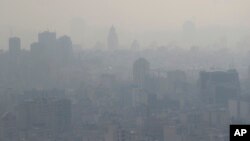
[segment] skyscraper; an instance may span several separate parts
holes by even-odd
[[[107,42],[108,44],[108,48],[111,50],[117,49],[119,46],[118,35],[117,37],[116,28],[115,30],[114,26],[112,26],[109,31]]]
[[[44,31],[46,32],[39,33],[38,36],[38,42],[43,44],[45,47],[55,45],[56,41],[56,33],[54,32]]]
[[[63,51],[67,53],[72,52],[72,42],[70,37],[68,36],[61,36],[63,37],[59,37],[57,40],[57,46],[61,48]]]
[[[140,87],[143,87],[144,84],[147,76],[148,76],[150,70],[150,66],[149,62],[145,59],[144,58],[140,58],[136,60],[133,65],[133,80],[136,85]]]
[[[21,50],[21,42],[20,38],[16,37],[12,37],[10,38],[9,39],[9,50],[10,54],[18,54]]]
[[[201,97],[206,103],[211,104],[227,104],[228,99],[231,98],[236,97],[240,95],[240,84],[238,72],[235,70],[230,70],[226,71],[222,71],[206,72],[204,71],[200,72],[200,76],[199,81]]]

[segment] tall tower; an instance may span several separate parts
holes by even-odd
[[[116,28],[115,30],[114,26],[112,26],[109,31],[108,38],[107,39],[108,47],[110,50],[114,50],[118,48],[119,46],[118,35],[117,37]]]
[[[149,74],[150,69],[150,65],[148,61],[147,60],[143,58],[140,58],[136,60],[133,65],[133,80],[136,85],[140,87],[144,87],[143,86],[145,83],[146,78]]]

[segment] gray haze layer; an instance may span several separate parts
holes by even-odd
[[[250,7],[250,0],[0,0],[0,127],[0,141],[229,141],[229,124],[250,124]]]

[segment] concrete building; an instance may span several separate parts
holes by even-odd
[[[140,58],[136,60],[133,65],[133,81],[135,85],[141,88],[145,85],[146,78],[148,77],[150,70],[150,66],[149,62],[145,59],[144,58]]]
[[[120,48],[119,47],[119,43],[118,36],[116,32],[116,30],[114,26],[112,26],[109,31],[109,32],[107,40],[108,49],[113,50]]]
[[[20,38],[16,37],[13,37],[9,38],[9,53],[13,55],[17,55],[20,54],[21,50],[21,42]]]
[[[199,84],[200,90],[200,94],[202,101],[208,104],[218,104],[227,105],[228,99],[234,97],[236,97],[240,95],[240,85],[238,72],[235,70],[229,70],[227,71],[222,71],[206,72],[204,71],[200,72]]]

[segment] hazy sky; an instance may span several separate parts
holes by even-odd
[[[87,29],[85,34],[87,43],[90,47],[94,45],[96,41],[102,41],[105,45],[108,30],[114,24],[117,29],[121,43],[126,46],[135,39],[136,39],[147,44],[153,41],[157,41],[166,43],[172,40],[172,34],[168,35],[171,39],[167,39],[165,32],[171,30],[181,30],[184,22],[189,21],[193,21],[198,29],[206,28],[211,26],[214,27],[238,28],[249,33],[250,25],[250,0],[0,0],[0,48],[7,48],[8,44],[8,37],[14,35],[22,38],[22,46],[26,48],[37,39],[37,33],[45,30],[56,31],[59,35],[66,34],[70,35],[70,22],[74,19],[84,19]],[[163,32],[162,36],[159,32]]]
[[[154,29],[156,30],[172,28],[179,28],[187,20],[191,20],[195,22],[197,26],[218,25],[232,27],[237,27],[241,26],[246,27],[250,26],[250,0],[0,0],[0,9],[1,25],[15,26],[28,28],[32,28],[38,30],[42,30],[48,28],[54,28],[54,30],[64,30],[68,28],[69,22],[72,18],[79,17],[84,18],[89,25],[102,26],[109,26],[112,24],[125,29],[127,28],[132,30],[137,29]]]

